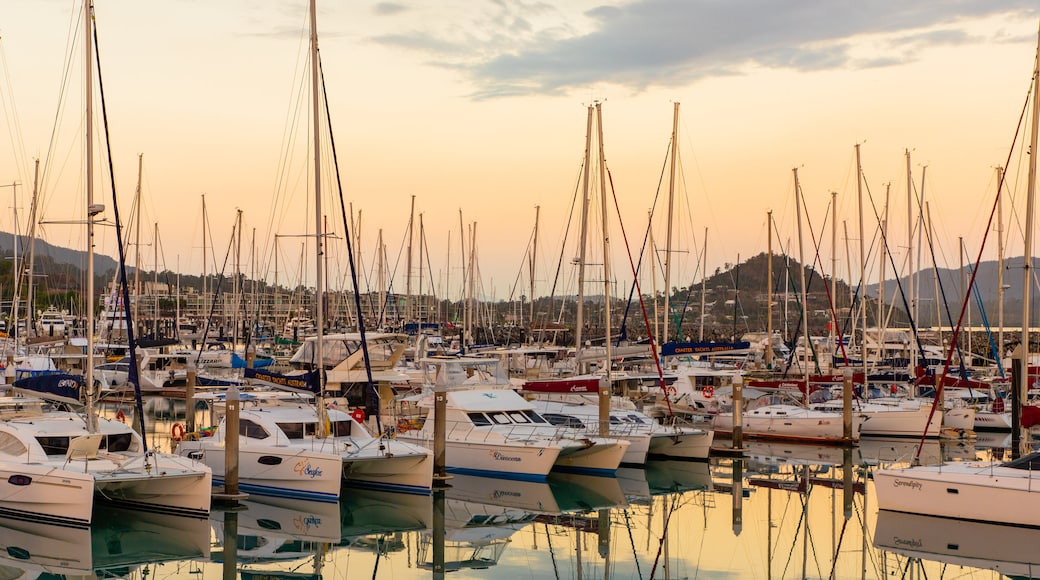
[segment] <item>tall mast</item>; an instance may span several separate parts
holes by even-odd
[[[1028,173],[1026,219],[1024,238],[1023,302],[1022,325],[1020,369],[1020,380],[1013,398],[1013,411],[1017,411],[1018,403],[1023,400],[1029,384],[1028,380],[1030,312],[1032,283],[1032,258],[1036,179],[1036,161],[1040,115],[1040,61],[1040,33],[1038,33],[1038,45],[1033,74],[1033,97],[1031,123],[1030,151]],[[1017,457],[1019,452],[1017,445],[1020,435],[1020,418],[1017,413],[1012,412],[1013,457]]]
[[[832,251],[831,296],[835,303],[835,309],[837,309],[837,302],[838,253],[837,236],[838,231],[837,212],[837,192],[831,192],[832,200],[832,243],[831,245]],[[830,334],[832,338],[836,336],[838,341],[842,340],[841,330],[838,326],[837,317],[833,315],[832,320],[833,331]],[[842,351],[834,349],[839,349],[838,344],[832,340],[829,349],[832,354],[830,366],[833,372],[834,364],[834,355]]]
[[[772,210],[767,211],[767,327],[766,348],[764,356],[764,361],[767,369],[772,369],[773,359],[773,319],[772,314],[773,300],[772,237]],[[702,302],[704,292],[702,287]],[[702,316],[702,330],[703,328],[703,314]]]
[[[323,260],[324,246],[320,180],[321,162],[320,151],[319,86],[318,47],[316,23],[316,0],[310,0],[310,51],[312,106],[315,216],[315,232],[316,244],[315,261],[316,269],[315,288],[316,324],[317,332],[315,349],[317,365],[319,394],[317,407],[319,418],[317,430],[320,437],[326,436],[324,392],[325,382],[323,347],[324,319],[324,301]]]
[[[405,324],[413,318],[412,305],[412,268],[414,220],[415,206],[415,195],[412,194],[410,214],[408,222],[406,268],[405,280],[406,284],[406,297],[404,319]]]
[[[87,358],[85,375],[87,384],[86,412],[88,432],[94,433],[97,429],[97,420],[93,413],[94,399],[94,329],[95,325],[94,250],[94,220],[95,212],[93,196],[92,103],[92,45],[91,41],[93,17],[92,0],[84,0],[85,86],[85,185],[86,200],[87,290],[86,306],[87,314]]]
[[[153,226],[153,285],[150,293],[153,299],[153,338],[158,338],[159,318],[159,309],[158,296],[156,292],[158,283],[158,224],[156,221]]]
[[[529,276],[530,282],[530,312],[529,321],[533,328],[534,323],[535,301],[535,287],[536,265],[540,211],[540,206],[536,206],[535,226],[534,230],[531,255],[530,260]]]
[[[587,225],[589,205],[589,180],[591,157],[591,146],[593,115],[593,106],[588,106],[586,142],[584,165],[583,193],[579,239],[578,287],[577,292],[578,298],[576,306],[575,339],[575,360],[580,362],[583,345],[583,338],[582,334],[584,321],[584,292]],[[579,374],[584,370],[579,362],[577,370]]]
[[[140,282],[141,259],[140,244],[141,187],[143,159],[143,154],[139,152],[138,175],[137,184],[135,192],[133,216],[134,215],[135,246],[134,261],[135,276],[134,285],[133,322],[138,325],[140,320],[139,313],[139,308],[142,294]]]
[[[18,350],[19,336],[18,327],[21,280],[19,268],[19,226],[17,208],[18,201],[17,194],[17,183],[12,183],[12,203],[14,231],[13,238],[13,262],[12,267],[14,287],[12,313],[11,318],[13,322],[12,336],[14,337],[15,350]]]
[[[202,194],[202,228],[203,240],[202,249],[203,263],[202,267],[203,285],[202,315],[205,321],[205,328],[209,329],[209,315],[208,300],[209,296],[208,289],[207,262],[207,222],[205,194]]]
[[[601,103],[596,102],[596,108],[598,135],[600,195],[601,201],[603,265],[604,277],[603,285],[604,291],[605,363],[605,387],[601,385],[599,389],[599,437],[609,437],[610,421],[611,369],[612,362],[610,270],[609,258],[610,252],[608,225],[608,215],[606,175],[602,120]]]
[[[665,285],[664,308],[665,321],[664,330],[661,341],[662,344],[668,342],[669,332],[671,321],[670,304],[671,282],[671,271],[673,228],[674,189],[675,183],[678,149],[677,134],[680,102],[675,102],[673,112],[673,124],[671,140],[671,147],[667,223],[665,261]]]
[[[386,295],[385,276],[383,256],[383,231],[380,227],[378,231],[377,246],[378,276],[378,291],[379,303],[378,310],[380,314],[379,320],[380,328],[384,328],[386,323],[386,312],[384,306],[386,299]]]
[[[868,366],[868,358],[866,345],[867,341],[867,314],[865,294],[866,284],[866,258],[864,221],[863,186],[860,144],[855,144],[857,182],[858,218],[860,270],[859,279],[861,300],[860,305],[861,323],[860,328],[861,332],[860,355],[862,361],[864,376],[864,381],[866,381]],[[878,319],[882,316],[879,312]],[[879,287],[879,293],[883,291]]]
[[[909,306],[910,328],[914,327],[913,320],[915,305],[915,270],[913,256],[913,220],[912,216],[913,202],[913,192],[910,151],[905,149],[906,167],[907,209],[907,237],[908,247],[907,252],[908,274],[908,294],[910,302]],[[917,361],[917,350],[912,346],[913,337],[911,337],[910,350],[910,367],[911,373],[916,373]]]
[[[418,256],[419,260],[418,269],[418,289],[415,320],[420,321],[424,318],[426,305],[423,293],[423,285],[424,279],[423,275],[424,239],[423,214],[419,213],[419,240]]]
[[[808,330],[808,317],[809,311],[807,301],[807,289],[806,285],[802,227],[802,219],[801,196],[797,168],[793,168],[794,181],[795,204],[797,219],[797,226],[799,253],[799,273],[802,304],[802,330],[804,343],[803,356],[805,387],[805,397],[806,403],[808,398],[809,366],[809,356],[811,343]]]
[[[1004,268],[1004,248],[1002,186],[1004,176],[1002,167],[997,167],[997,216],[998,268],[997,277],[998,299],[998,360],[999,366],[1003,371],[1004,343],[1004,295],[1005,291],[1003,274]]]
[[[706,297],[707,263],[707,252],[708,230],[706,226],[704,236],[702,266],[702,279],[700,301],[699,341],[704,341],[704,329]]]
[[[35,329],[33,318],[35,312],[34,275],[35,249],[37,216],[38,205],[39,159],[36,159],[34,165],[34,178],[32,200],[30,208],[29,233],[29,256],[27,292],[27,309],[26,330],[29,336],[33,336]]]

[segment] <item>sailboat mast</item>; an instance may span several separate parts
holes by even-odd
[[[832,192],[832,243],[831,247],[832,255],[831,295],[836,310],[838,306],[837,301],[838,253],[838,246],[837,242],[838,236],[837,205],[837,192]],[[834,316],[833,325],[833,333],[839,341],[843,340],[836,316]],[[831,353],[834,353],[839,343],[832,342],[830,346]],[[833,369],[834,365],[832,356],[831,368]]]
[[[998,366],[1003,370],[1004,344],[1004,295],[1005,291],[1003,274],[1004,268],[1004,248],[1002,188],[1004,176],[1002,167],[997,167],[997,220],[998,264],[997,281],[998,303]]]
[[[378,290],[379,304],[378,308],[380,329],[385,328],[386,322],[386,311],[384,307],[386,300],[386,290],[385,269],[383,258],[383,231],[380,227],[378,231],[377,248],[378,276]]]
[[[862,170],[860,144],[856,144],[855,149],[857,180],[856,184],[858,205],[859,254],[860,264],[859,282],[860,288],[861,341],[859,350],[862,361],[865,383],[866,381],[868,367],[867,340],[867,301],[865,296],[866,282],[866,254],[865,243]],[[879,334],[878,340],[882,339]],[[880,312],[878,318],[880,319]]]
[[[139,307],[142,295],[140,281],[141,260],[140,247],[140,239],[141,191],[142,172],[143,162],[143,154],[139,154],[138,159],[138,175],[134,201],[134,208],[133,212],[134,218],[135,245],[134,262],[135,277],[134,284],[133,322],[136,324],[140,321],[139,312]]]
[[[707,266],[707,252],[708,230],[706,226],[704,236],[702,266],[702,280],[700,298],[700,312],[699,335],[699,341],[704,341],[704,325],[705,321]]]
[[[804,397],[807,403],[809,392],[809,372],[810,340],[808,326],[808,312],[807,295],[802,228],[802,217],[801,194],[797,168],[793,168],[794,187],[799,253],[799,273],[802,304],[802,330],[804,343],[803,356],[805,387]]]
[[[317,430],[320,436],[326,436],[324,398],[325,376],[323,350],[324,316],[324,305],[323,258],[324,246],[320,178],[321,166],[320,147],[318,48],[316,22],[316,0],[310,0],[310,50],[312,107],[314,172],[315,228],[316,247],[315,258],[316,271],[315,286],[315,303],[316,313],[315,317],[317,332],[315,351],[316,355],[318,378],[318,410],[319,418]]]
[[[34,178],[32,200],[30,210],[29,231],[29,258],[27,288],[27,307],[26,330],[29,336],[33,336],[35,332],[35,325],[33,320],[35,299],[33,282],[34,278],[35,247],[36,235],[35,231],[37,222],[39,170],[39,159],[36,159],[34,165]]]
[[[1036,169],[1036,157],[1040,116],[1040,61],[1040,33],[1038,33],[1038,45],[1033,74],[1033,96],[1031,122],[1030,152],[1028,172],[1026,218],[1024,237],[1023,284],[1023,299],[1021,349],[1019,382],[1013,394],[1012,415],[1013,457],[1017,457],[1021,425],[1018,406],[1024,399],[1029,383],[1029,349],[1030,311],[1032,283],[1032,255],[1034,228],[1035,194],[1037,174]]]
[[[908,274],[908,294],[910,302],[908,314],[910,318],[910,326],[912,330],[915,304],[915,270],[913,256],[913,219],[912,215],[913,203],[913,192],[910,151],[905,149],[906,167],[907,209],[907,239],[908,247],[907,252]],[[918,353],[910,343],[910,370],[916,377],[917,357]]]
[[[579,239],[579,252],[577,297],[575,327],[575,360],[580,361],[583,344],[583,338],[582,334],[584,322],[584,291],[587,227],[589,204],[589,178],[591,158],[591,145],[593,114],[593,106],[588,106],[586,142],[584,165],[583,193]],[[582,366],[579,362],[576,370],[579,374],[583,371]]]
[[[159,306],[157,290],[158,286],[158,224],[156,221],[153,225],[153,285],[151,291],[153,307],[153,338],[158,338],[159,322]]]
[[[596,107],[599,156],[599,171],[602,225],[604,286],[605,368],[605,380],[599,387],[599,436],[609,438],[610,420],[611,370],[612,362],[610,267],[609,260],[610,250],[608,226],[608,215],[606,175],[601,108],[601,103],[596,103]]]
[[[772,315],[773,303],[773,272],[772,265],[773,261],[772,240],[772,209],[767,212],[767,316],[766,329],[766,347],[764,355],[764,362],[767,369],[772,369],[773,361],[773,319]],[[702,287],[702,302],[704,294]],[[703,330],[703,315],[701,326]]]
[[[680,103],[675,101],[673,112],[673,124],[671,140],[671,146],[668,205],[665,259],[665,285],[664,308],[665,321],[664,330],[661,341],[662,344],[668,342],[669,332],[671,321],[670,305],[671,283],[671,272],[673,228],[674,191],[678,150],[677,133]]]
[[[410,214],[408,222],[406,268],[405,278],[406,286],[406,297],[404,317],[404,322],[406,323],[413,318],[412,305],[412,268],[414,220],[415,206],[415,196],[412,194]]]
[[[85,183],[86,205],[87,295],[86,300],[87,320],[86,337],[87,335],[86,368],[85,375],[87,384],[86,413],[88,431],[92,433],[97,431],[97,420],[93,412],[94,400],[94,328],[95,324],[94,307],[94,217],[95,213],[93,193],[92,107],[92,46],[91,42],[93,15],[92,0],[84,0],[85,85]]]
[[[530,261],[529,275],[530,287],[530,311],[529,322],[533,329],[534,323],[535,301],[535,286],[536,264],[540,210],[540,206],[536,206],[535,209],[536,210],[535,223]]]

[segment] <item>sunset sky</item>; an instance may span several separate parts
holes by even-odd
[[[574,0],[562,3],[511,0],[414,2],[318,2],[319,41],[345,200],[361,213],[361,255],[372,284],[377,230],[381,228],[397,291],[405,289],[403,247],[412,195],[425,226],[427,259],[442,296],[459,297],[459,220],[477,224],[478,259],[484,297],[528,294],[526,250],[541,206],[535,294],[548,294],[562,253],[561,288],[573,294],[575,224],[560,250],[584,154],[587,105],[602,102],[605,154],[632,252],[638,254],[657,193],[653,238],[664,251],[667,175],[662,175],[672,127],[673,102],[680,102],[680,172],[676,198],[673,287],[699,280],[697,261],[708,229],[708,272],[766,250],[766,212],[773,209],[778,238],[798,258],[792,171],[797,166],[806,202],[805,253],[811,261],[810,228],[823,243],[824,268],[831,269],[829,200],[837,191],[839,224],[847,227],[849,251],[841,229],[839,277],[848,278],[847,254],[858,280],[858,229],[854,145],[860,143],[870,199],[880,208],[891,183],[890,242],[900,264],[906,251],[906,149],[910,150],[916,188],[927,165],[926,190],[941,266],[958,266],[958,239],[977,255],[995,194],[995,167],[1006,163],[1030,86],[1040,9],[1035,0],[803,1],[640,0],[621,2]],[[258,271],[273,279],[272,235],[301,236],[314,227],[310,194],[306,1],[97,0],[95,11],[121,216],[128,216],[137,178],[137,154],[143,154],[142,251],[151,270],[153,223],[158,223],[162,267],[198,274],[202,271],[201,195],[205,194],[212,238],[207,240],[219,268],[228,249],[236,209],[244,210],[243,270],[250,271],[249,247],[255,229]],[[83,218],[83,83],[81,2],[77,0],[13,0],[0,4],[1,97],[0,184],[17,182],[22,231],[28,213],[32,158],[42,158],[42,221]],[[1022,255],[1021,216],[1012,208],[1025,207],[1025,161],[1019,144],[1011,156],[1005,212],[1009,255]],[[279,282],[299,281],[302,237],[279,241]],[[632,279],[616,214],[611,216],[612,276],[623,286]],[[48,223],[40,235],[57,246],[82,247],[82,227]],[[0,188],[0,229],[12,230],[11,187]],[[343,236],[337,201],[325,190],[331,231]],[[115,256],[114,233],[105,227],[96,250]],[[111,206],[107,178],[96,186],[97,199]],[[590,261],[601,264],[597,224]],[[984,257],[996,258],[996,239],[989,239]],[[868,238],[878,226],[869,208]]]

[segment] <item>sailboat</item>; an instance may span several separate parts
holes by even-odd
[[[91,523],[95,496],[137,509],[160,511],[164,513],[203,517],[208,515],[210,504],[211,470],[191,460],[149,450],[144,439],[129,427],[118,421],[100,418],[95,409],[95,390],[79,376],[52,374],[27,379],[15,385],[17,390],[74,406],[85,400],[85,411],[81,412],[54,408],[38,398],[6,397],[0,403],[0,511],[16,517],[79,526]],[[94,304],[93,225],[103,206],[94,204],[92,168],[92,122],[86,122],[86,149],[87,305]],[[84,0],[86,83],[86,119],[92,119],[91,45],[94,19],[92,0]],[[93,354],[93,332],[87,332],[88,354]],[[93,356],[88,356],[86,377],[93,375]],[[93,328],[93,307],[88,307],[88,328]]]
[[[977,521],[1032,526],[1040,526],[1040,510],[1036,509],[1037,471],[1040,467],[1040,452],[1034,452],[1004,463],[974,461],[956,462],[935,466],[917,466],[877,470],[874,475],[880,509]],[[1028,368],[1028,349],[1030,297],[1033,282],[1030,266],[1032,259],[1032,231],[1037,169],[1035,155],[1029,155],[1029,163],[1024,254],[1024,281],[1022,327],[1022,344],[1026,346],[1019,362],[1025,372]],[[1040,35],[1038,31],[1037,54],[1034,62],[1030,151],[1036,151],[1040,129]],[[1013,431],[1013,448],[1018,437]],[[1021,374],[1027,378],[1028,371]]]
[[[314,396],[315,401],[277,397],[257,397],[246,393],[240,419],[239,488],[254,493],[333,501],[339,498],[341,481],[365,487],[428,495],[432,490],[432,453],[423,447],[370,433],[359,418],[346,411],[325,407],[326,372],[319,371],[293,377],[247,369],[246,376],[273,384],[297,384]],[[315,0],[310,0],[311,43],[310,52],[313,96],[312,104],[315,181],[314,191],[317,216],[316,337],[311,343],[319,368],[323,370],[325,341],[323,337],[323,250],[320,175],[320,116],[318,108],[318,57]],[[224,478],[226,427],[222,416],[215,436],[181,442],[177,453],[201,460],[214,469],[216,482]]]

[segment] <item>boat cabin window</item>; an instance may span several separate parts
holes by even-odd
[[[576,417],[561,414],[549,413],[545,413],[540,416],[553,425],[578,429],[585,429],[586,427],[582,421]]]
[[[0,433],[0,452],[11,455],[18,455],[26,453],[27,450],[25,445],[16,437],[8,433]]]
[[[529,417],[528,417],[519,411],[513,411],[508,413],[510,419],[515,423],[522,424],[531,422]]]
[[[547,422],[544,418],[534,411],[530,410],[522,410],[523,414],[533,423],[547,424]]]
[[[625,422],[639,424],[646,424],[645,420],[637,415],[633,414],[630,414],[625,417]]]
[[[330,423],[331,432],[330,434],[335,437],[342,437],[351,436],[353,421],[349,420],[337,420]]]
[[[257,439],[266,439],[270,434],[260,425],[248,419],[240,419],[239,434],[246,437]],[[286,430],[286,434],[291,438],[293,437]],[[285,428],[281,425],[280,426],[285,432]]]
[[[133,442],[133,438],[131,433],[119,433],[108,435],[102,438],[98,449],[114,452],[126,451],[130,449]],[[70,444],[70,437],[66,436],[45,436],[36,438],[39,443],[47,455],[66,455]]]
[[[470,412],[466,414],[475,426],[484,426],[491,425],[491,421],[483,413],[475,412]]]
[[[494,424],[502,425],[507,424],[511,424],[512,422],[508,414],[504,412],[493,412],[488,414],[489,417]]]
[[[113,452],[119,452],[129,450],[133,441],[132,433],[126,432],[128,433],[119,433],[106,436],[102,441],[101,448]]]

